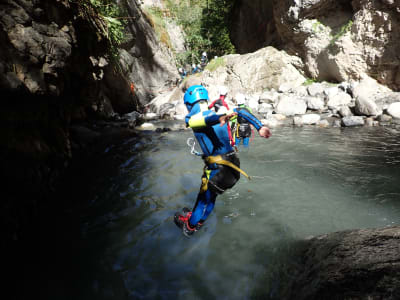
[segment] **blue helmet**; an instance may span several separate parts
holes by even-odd
[[[205,87],[201,85],[193,85],[188,88],[185,93],[184,98],[184,104],[192,106],[197,102],[201,100],[209,101],[208,100],[208,93]]]

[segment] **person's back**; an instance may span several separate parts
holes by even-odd
[[[229,107],[225,100],[228,92],[227,88],[224,86],[220,86],[219,89],[219,98],[215,100],[210,104],[209,103],[209,108],[214,108],[215,112],[217,112],[223,107],[225,107],[229,112]]]
[[[243,117],[239,115],[236,120],[234,137],[235,135],[235,141],[236,145],[239,145],[243,140],[243,145],[248,147],[251,134],[251,126],[249,121]],[[245,96],[242,94],[237,94],[236,96],[236,100],[238,107],[237,106],[237,111],[247,112],[248,114],[252,113],[251,109],[245,105]]]
[[[205,156],[224,154],[233,151],[233,149],[231,145],[227,125],[228,127],[228,122],[222,126],[218,123],[210,127],[212,128],[206,127],[192,128],[195,136]],[[185,119],[187,124],[189,124],[189,120],[196,115],[200,115],[202,117],[210,117],[215,116],[216,119],[220,117],[212,110],[207,107],[207,101],[199,105],[197,109],[193,109],[190,113],[186,115]]]

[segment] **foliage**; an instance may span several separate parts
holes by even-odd
[[[185,40],[187,51],[185,54],[180,54],[177,62],[181,65],[196,63],[200,62],[201,52],[206,51],[209,57],[220,56],[227,54],[234,53],[234,48],[230,41],[228,31],[228,15],[233,5],[233,1],[223,0],[166,0],[166,5],[173,16],[182,27],[185,33]]]
[[[158,7],[154,6],[152,7],[146,7],[146,9],[144,12],[157,35],[160,42],[164,43],[168,48],[172,49],[172,45],[170,39],[170,37],[166,28],[166,25],[164,19],[162,10]]]
[[[350,30],[353,24],[353,21],[351,20],[349,20],[347,24],[343,25],[340,29],[332,38],[330,42],[330,46],[331,45],[335,44],[337,40]]]
[[[99,15],[104,19],[107,25],[107,30],[106,34],[109,41],[111,45],[111,52],[115,60],[118,56],[118,47],[124,38],[124,28],[126,24],[122,19],[123,13],[117,3],[117,0],[90,0],[90,2],[94,7]]]
[[[235,49],[230,40],[228,28],[229,22],[228,18],[231,10],[233,6],[234,1],[224,0],[210,0],[207,6],[203,11],[203,16],[201,21],[202,25],[202,35],[207,37],[209,41],[209,52],[211,56],[221,56],[227,54],[235,53]]]
[[[324,27],[324,25],[318,20],[313,20],[312,29],[313,32],[317,33],[323,31]]]
[[[314,79],[309,78],[305,80],[302,85],[305,86],[311,85],[312,84],[316,82],[318,82]]]
[[[224,58],[220,57],[219,57],[209,61],[211,62],[207,65],[206,69],[212,72],[221,66],[225,66],[226,63]]]

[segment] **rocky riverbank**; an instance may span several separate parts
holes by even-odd
[[[336,127],[367,126],[398,126],[400,122],[400,92],[393,91],[367,76],[359,80],[344,81],[340,83],[324,82],[315,82],[304,77],[300,70],[301,62],[297,57],[288,55],[271,47],[267,47],[250,54],[242,55],[229,55],[218,59],[218,67],[214,70],[207,69],[200,74],[190,76],[178,87],[168,93],[162,94],[151,101],[148,106],[150,112],[161,118],[182,120],[186,113],[186,109],[183,104],[183,94],[186,88],[193,84],[202,84],[208,89],[211,101],[218,98],[218,87],[224,85],[228,90],[227,102],[230,107],[236,107],[235,97],[237,93],[243,93],[246,97],[247,104],[260,118],[264,124],[272,128],[281,125],[314,125],[322,127],[332,126]]]

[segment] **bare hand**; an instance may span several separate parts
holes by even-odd
[[[227,121],[228,123],[229,119],[237,115],[238,114],[234,112],[234,113],[229,114],[225,115],[223,115],[219,118],[220,126],[223,126]]]
[[[259,134],[261,137],[268,138],[271,136],[271,133],[268,127],[261,127],[258,132],[259,132]]]

